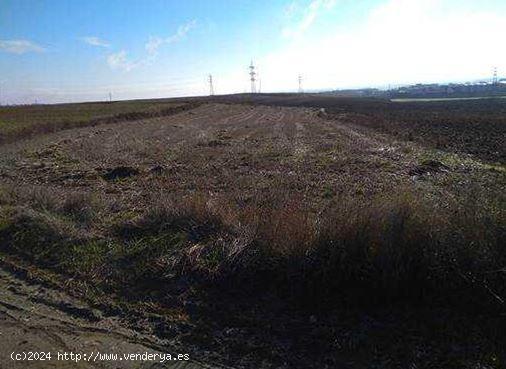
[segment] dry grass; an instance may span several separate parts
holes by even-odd
[[[313,111],[282,108],[206,105],[195,110],[163,120],[151,119],[142,124],[116,125],[108,131],[97,130],[76,139],[66,138],[21,155],[23,173],[14,168],[9,175],[22,183],[28,174],[33,182],[60,184],[51,190],[44,186],[25,186],[4,196],[10,203],[4,226],[5,247],[30,255],[30,247],[22,246],[21,241],[32,245],[38,254],[38,234],[46,230],[59,248],[74,250],[51,256],[46,265],[94,277],[113,285],[143,286],[148,282],[189,276],[201,282],[241,289],[269,288],[302,299],[320,299],[349,295],[350,300],[391,301],[466,295],[469,288],[477,288],[493,300],[494,290],[501,290],[501,274],[487,272],[500,269],[504,260],[499,244],[504,235],[504,216],[500,173],[491,173],[482,164],[472,162],[471,170],[460,168],[471,164],[457,157],[451,162],[443,156],[424,151],[411,144],[402,145],[317,117]],[[131,168],[127,177],[111,179],[108,175],[125,167]],[[88,246],[94,251],[84,259],[90,270],[78,266]],[[226,141],[227,145],[201,145],[214,137]],[[88,191],[70,190],[69,185],[84,185]],[[43,163],[33,167],[24,163],[34,158]],[[422,178],[414,181],[410,177],[416,172]],[[206,124],[202,117],[213,120]],[[266,126],[263,119],[274,123]]]
[[[398,194],[379,197],[358,207],[350,196],[342,197],[319,214],[312,213],[301,201],[292,201],[277,209],[267,208],[259,204],[242,207],[200,195],[182,200],[165,201],[132,218],[99,221],[108,205],[102,204],[93,206],[88,194],[76,193],[60,197],[29,188],[4,208],[0,235],[4,249],[30,258],[44,265],[70,273],[93,277],[116,286],[124,284],[134,288],[145,285],[148,281],[169,282],[175,278],[194,278],[198,283],[224,285],[231,289],[266,288],[304,300],[341,298],[371,303],[422,300],[429,302],[434,298],[460,302],[464,298],[480,303],[487,301],[492,305],[500,302],[499,296],[506,296],[501,273],[490,273],[502,269],[506,258],[501,242],[506,234],[504,215],[484,214],[480,204],[470,199],[465,203],[433,198],[420,198],[406,188]],[[98,230],[82,229],[83,222],[91,226],[101,224],[102,235],[97,239]],[[93,250],[81,265],[79,259],[89,248]],[[22,198],[28,206],[20,207],[15,202]],[[89,262],[92,254],[96,263]],[[98,275],[97,270],[103,271],[104,275]]]
[[[429,139],[426,147],[397,135],[378,134],[375,117],[386,103],[365,102],[365,112],[336,119],[318,116],[316,109],[216,104],[205,104],[193,110],[162,117],[63,132],[0,147],[0,252],[84,285],[85,295],[104,296],[135,310],[132,320],[143,323],[150,312],[150,327],[160,335],[184,339],[185,344],[212,345],[205,349],[233,357],[233,364],[247,360],[244,347],[249,347],[274,366],[322,367],[328,358],[376,358],[378,347],[384,347],[397,361],[381,357],[379,367],[448,367],[448,361],[461,364],[462,356],[477,364],[498,362],[505,339],[495,319],[504,310],[506,253],[503,246],[506,229],[504,187],[506,183],[501,164],[490,165],[470,156],[433,150]],[[174,308],[184,312],[189,325],[174,333],[170,310]],[[465,354],[448,352],[465,341],[474,347]],[[359,323],[341,312],[357,311]],[[466,150],[471,152],[477,141],[472,140]],[[357,109],[356,102],[350,101],[347,109]],[[339,360],[331,362],[330,367],[341,367]],[[367,317],[387,311],[382,318]],[[289,105],[302,101],[298,96]],[[380,328],[368,327],[371,321]]]
[[[136,120],[170,115],[188,109],[195,107],[195,103],[179,103],[163,101],[144,101],[140,100],[133,102],[91,103],[47,105],[0,107],[0,144],[36,135],[49,133],[67,129]]]

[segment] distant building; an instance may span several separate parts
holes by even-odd
[[[438,84],[417,84],[408,86],[404,86],[393,89],[383,90],[373,88],[337,90],[324,93],[340,96],[359,97],[401,98],[433,98],[456,97],[475,97],[498,96],[506,96],[506,78],[501,78],[496,85],[486,81],[460,83]]]

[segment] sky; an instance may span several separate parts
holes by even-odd
[[[209,94],[208,75],[212,73],[215,92],[219,94],[247,92],[250,88],[248,67],[252,60],[257,69],[262,92],[297,91],[298,75],[302,75],[302,86],[306,91],[314,90],[393,86],[415,83],[463,81],[491,78],[493,68],[497,66],[500,76],[506,76],[506,1],[500,0],[179,0],[0,0],[0,103],[7,104],[68,102],[106,100],[112,94],[113,99],[124,99],[203,95]]]

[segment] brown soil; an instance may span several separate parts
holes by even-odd
[[[180,198],[202,193],[216,203],[229,202],[245,208],[251,201],[268,203],[273,209],[289,201],[303,201],[310,211],[318,213],[331,206],[338,195],[344,193],[355,195],[357,203],[404,186],[420,193],[439,193],[449,197],[475,190],[497,201],[504,201],[504,165],[489,165],[486,155],[466,155],[477,151],[471,148],[462,155],[456,150],[435,150],[434,145],[407,139],[374,126],[379,121],[368,111],[348,115],[335,110],[323,116],[313,101],[291,100],[281,106],[258,105],[263,102],[273,105],[276,101],[235,101],[224,99],[205,100],[195,109],[170,115],[66,130],[0,146],[0,180],[8,186],[40,188],[56,193],[82,192],[106,199],[119,215],[132,218],[158,203],[163,197]],[[475,325],[468,341],[446,336],[444,327],[447,322],[460,334],[460,317],[453,317],[451,311],[433,315],[425,310],[417,317],[415,310],[406,309],[403,313],[409,323],[399,328],[388,310],[376,317],[339,311],[332,315],[316,316],[306,311],[292,311],[269,294],[249,299],[201,299],[210,305],[196,307],[194,301],[182,307],[198,326],[188,337],[193,348],[200,343],[227,362],[246,367],[326,367],[371,367],[370,363],[376,361],[379,367],[389,367],[390,354],[400,360],[409,352],[424,362],[442,363],[448,355],[459,358],[467,351],[469,367],[479,364],[479,345],[484,336]],[[11,350],[24,347],[87,350],[94,345],[103,351],[118,346],[121,350],[165,347],[162,339],[168,328],[158,327],[158,338],[149,337],[151,345],[139,344],[137,333],[123,328],[124,322],[113,317],[102,318],[59,291],[28,284],[1,271],[0,302],[2,306],[0,331],[13,339],[2,338],[2,358]],[[400,354],[395,350],[407,337],[409,341]],[[102,228],[81,230],[100,236]],[[208,353],[200,351],[200,359]]]
[[[78,353],[89,356],[93,353],[111,354],[152,353],[169,353],[175,356],[180,353],[163,341],[153,336],[132,329],[118,317],[106,315],[99,310],[91,308],[84,302],[60,290],[29,279],[21,278],[20,269],[14,269],[3,261],[0,272],[0,367],[5,368],[147,368],[208,369],[222,367],[198,362],[194,360],[172,362],[161,364],[156,362],[120,360],[111,361],[94,359],[86,361],[57,360],[57,353]],[[26,352],[51,353],[51,359],[42,361],[13,361],[10,356],[13,352],[19,354]]]

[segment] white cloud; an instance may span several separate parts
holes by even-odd
[[[291,18],[290,19],[291,24],[282,30],[282,35],[287,38],[299,36],[307,31],[315,21],[322,11],[329,10],[335,6],[337,0],[311,0],[303,9],[300,4],[296,2],[293,2],[288,5],[285,10],[285,17]]]
[[[299,9],[300,11],[300,6],[299,2],[295,1],[294,1],[290,3],[285,7],[283,14],[284,17],[290,19],[295,16],[296,13]]]
[[[370,86],[384,86],[388,84],[440,81],[459,81],[491,75],[491,68],[495,65],[502,71],[506,72],[506,49],[501,47],[502,35],[506,34],[506,12],[475,9],[472,0],[461,0],[462,6],[448,6],[455,3],[448,0],[388,0],[371,10],[363,22],[344,29],[337,24],[335,29],[326,29],[324,33],[308,39],[300,38],[293,39],[277,50],[257,59],[257,63],[262,69],[262,90],[297,90],[297,74],[303,73],[305,89]],[[232,86],[234,77],[230,77],[229,85]],[[303,24],[310,24],[310,17]]]
[[[149,55],[155,55],[158,51],[159,47],[164,43],[164,40],[162,38],[158,37],[150,37],[148,42],[146,43],[145,48]]]
[[[97,37],[93,36],[88,36],[80,38],[82,41],[90,45],[100,47],[109,47],[110,45],[108,42],[101,39]]]
[[[0,50],[6,52],[16,54],[22,54],[30,52],[42,52],[46,50],[39,45],[31,41],[27,40],[0,40]]]
[[[177,32],[168,37],[164,38],[156,36],[151,36],[145,45],[145,49],[148,54],[136,61],[132,61],[128,59],[126,50],[122,50],[116,53],[113,53],[108,56],[107,61],[108,65],[113,69],[120,70],[128,72],[137,67],[151,64],[155,59],[158,53],[159,48],[164,44],[170,44],[181,41],[191,29],[195,27],[197,21],[193,20],[178,27]]]
[[[121,50],[120,52],[114,53],[109,55],[107,59],[108,65],[113,69],[121,70],[127,72],[142,64],[142,61],[136,62],[131,61],[127,58],[127,54],[125,50]]]
[[[151,36],[148,42],[144,45],[146,50],[150,56],[155,56],[157,53],[159,48],[164,44],[171,44],[182,41],[188,32],[196,26],[196,20],[193,20],[179,26],[177,30],[174,34],[169,36],[170,37],[163,38],[156,36]]]
[[[171,43],[179,42],[180,41],[185,37],[188,32],[196,26],[196,20],[192,20],[183,25],[179,26],[175,34],[172,35],[165,39],[165,42],[170,44]]]

